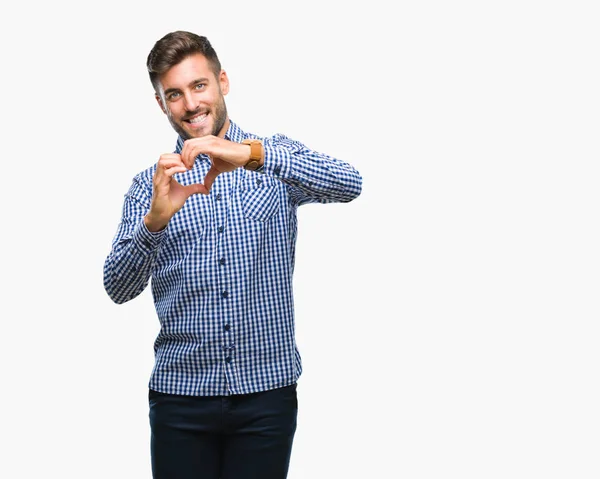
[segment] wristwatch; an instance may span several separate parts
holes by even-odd
[[[249,161],[244,165],[244,169],[253,171],[257,169],[262,165],[263,158],[263,154],[262,141],[255,139],[245,139],[240,143],[250,145],[251,149]]]

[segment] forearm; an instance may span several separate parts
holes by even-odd
[[[153,171],[149,170],[136,176],[125,197],[120,223],[112,243],[112,248],[104,264],[104,286],[107,293],[114,302],[120,304],[130,300],[139,295],[147,286],[154,267],[160,246],[167,231],[165,230],[155,233],[150,232],[144,220],[150,209],[152,193],[151,176]]]
[[[360,195],[362,187],[362,178],[356,169],[347,163],[329,156],[309,149],[300,143],[277,134],[271,141],[265,141],[265,159],[263,169],[264,174],[275,177],[297,189],[300,197],[299,203],[314,202],[347,202],[351,201]]]
[[[158,233],[149,232],[142,219],[135,228],[128,234],[116,235],[113,247],[104,264],[104,286],[108,295],[115,303],[122,304],[138,296],[148,285],[158,252],[160,244],[166,231],[164,230]]]

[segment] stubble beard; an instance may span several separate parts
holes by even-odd
[[[175,121],[173,117],[170,113],[167,116],[172,128],[185,140],[187,140],[196,137],[200,137],[209,135],[218,136],[227,119],[227,111],[223,96],[222,95],[219,103],[215,105],[213,109],[209,112],[209,116],[213,116],[213,126],[211,131],[205,134],[201,134],[193,137],[187,130],[183,128],[182,124],[184,120],[180,122]],[[191,112],[186,112],[186,117],[194,116],[195,113]]]

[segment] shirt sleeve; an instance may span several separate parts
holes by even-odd
[[[141,174],[135,177],[130,188],[125,196],[121,220],[112,243],[112,248],[104,264],[104,287],[109,296],[115,303],[122,304],[138,296],[148,285],[153,267],[161,244],[166,234],[168,227],[156,233],[151,232],[146,228],[143,218],[149,209],[152,192],[152,183]]]
[[[261,172],[266,175],[275,177],[286,183],[290,188],[292,198],[298,204],[321,202],[319,203],[349,202],[360,195],[362,187],[362,177],[354,167],[347,163],[324,154],[311,150],[304,145],[281,134],[277,134],[272,137],[264,139],[265,160]]]

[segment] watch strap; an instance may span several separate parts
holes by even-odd
[[[240,143],[249,145],[251,149],[249,161],[243,167],[248,170],[255,170],[261,166],[263,158],[263,152],[262,141],[255,139],[245,139]]]

